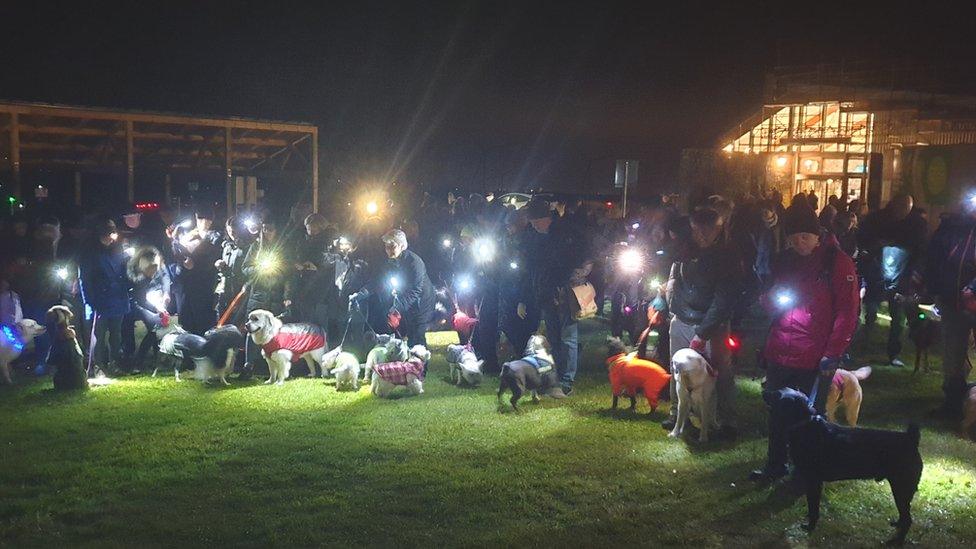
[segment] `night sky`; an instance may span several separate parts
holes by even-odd
[[[883,64],[904,60],[939,67],[948,87],[973,91],[976,54],[971,16],[947,3],[892,1],[882,3],[744,2],[539,3],[531,2],[444,3],[372,2],[325,3],[237,2],[233,6],[207,1],[190,3],[130,2],[120,6],[76,1],[53,7],[30,1],[6,9],[0,41],[0,98],[96,106],[309,121],[320,126],[324,177],[407,179],[437,186],[500,187],[577,187],[595,178],[588,172],[609,158],[641,158],[643,185],[672,183],[682,147],[711,146],[717,137],[760,106],[763,74],[775,65],[867,60]]]

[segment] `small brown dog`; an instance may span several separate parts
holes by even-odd
[[[68,307],[61,305],[55,305],[47,311],[45,319],[48,333],[53,335],[47,363],[55,368],[53,376],[54,388],[60,391],[79,390],[88,389],[87,371],[84,366],[83,354],[78,343],[75,331],[71,324],[74,315]]]

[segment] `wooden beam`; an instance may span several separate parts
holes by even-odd
[[[311,178],[312,192],[313,212],[317,213],[319,210],[319,169],[318,146],[318,135],[317,130],[312,133],[311,154],[312,157],[311,162]]]
[[[134,202],[134,156],[133,133],[133,122],[127,119],[124,124],[125,131],[126,149],[127,184],[127,198],[129,203]]]
[[[15,112],[11,114],[10,133],[9,137],[10,145],[10,159],[13,181],[13,193],[16,197],[21,198],[21,166],[20,151],[19,128],[19,114]]]
[[[231,117],[222,119],[218,118],[185,116],[156,113],[132,112],[93,109],[53,105],[43,105],[12,103],[0,103],[0,112],[14,113],[25,115],[75,119],[106,120],[121,122],[148,123],[180,125],[205,126],[217,128],[248,129],[288,132],[311,134],[316,126],[310,124],[252,120]]]
[[[227,218],[230,218],[236,206],[234,198],[235,196],[233,186],[232,151],[232,128],[226,127],[224,134],[224,148],[226,187],[225,191],[226,195],[226,212]]]

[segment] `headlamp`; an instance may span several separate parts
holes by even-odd
[[[795,297],[792,292],[784,290],[779,290],[775,295],[775,300],[777,305],[783,308],[789,307],[793,305],[795,301]]]
[[[639,222],[635,222],[631,225],[631,229],[633,230],[637,230],[640,228],[640,224]]]
[[[352,248],[352,242],[348,238],[344,236],[340,236],[337,240],[337,245],[338,249],[342,252],[349,252]]]
[[[254,230],[257,226],[257,223],[253,217],[248,217],[244,219],[243,223],[246,229],[250,231],[250,230]]]
[[[194,221],[191,217],[191,219],[187,219],[180,223],[180,227],[184,228],[185,229],[189,229],[193,227],[194,225]]]
[[[113,232],[108,235],[112,242],[117,241],[117,240],[119,236],[117,232]]]
[[[621,253],[618,259],[618,264],[621,269],[628,272],[634,272],[639,270],[643,263],[643,259],[642,255],[638,250],[632,249],[627,249]]]
[[[68,276],[69,276],[69,272],[67,268],[62,266],[63,267],[58,267],[55,271],[55,275],[61,280],[67,280]]]
[[[517,270],[519,266],[517,262],[513,260],[514,261],[510,261],[509,266],[511,270]]]
[[[257,269],[262,274],[270,274],[279,269],[279,260],[273,255],[267,254],[257,259]]]
[[[398,277],[394,276],[392,276],[389,280],[389,284],[390,286],[394,291],[399,289],[400,285],[400,281]]]
[[[485,239],[479,239],[474,242],[473,251],[476,260],[480,263],[488,263],[494,259],[495,251],[495,246],[492,241]]]
[[[459,291],[464,292],[470,291],[474,286],[472,278],[468,275],[463,275],[458,278],[457,283],[457,287]]]
[[[379,207],[376,201],[368,201],[365,207],[366,213],[371,216],[375,215],[379,212]]]
[[[658,278],[653,278],[650,282],[650,288],[653,290],[659,290],[662,285],[662,281]]]
[[[446,249],[451,247],[453,243],[451,239],[449,238],[444,238],[442,241],[442,246]]]

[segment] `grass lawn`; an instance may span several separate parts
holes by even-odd
[[[437,348],[423,396],[378,401],[364,388],[358,394],[336,393],[330,381],[292,378],[282,388],[233,380],[232,387],[207,387],[191,380],[178,384],[171,378],[130,377],[81,395],[53,394],[50,379],[0,389],[0,546],[327,545],[628,546],[874,546],[888,538],[895,508],[887,485],[864,480],[827,485],[820,526],[812,536],[799,529],[806,502],[783,485],[753,487],[744,476],[765,457],[765,416],[757,382],[746,373],[739,380],[740,437],[737,442],[705,445],[669,440],[659,425],[668,404],[653,415],[609,411],[610,393],[603,367],[602,324],[587,322],[581,379],[572,399],[525,405],[523,414],[498,412],[494,379],[478,389],[458,389],[446,383],[447,368]],[[865,384],[862,425],[902,429],[908,420],[921,421],[925,472],[914,505],[915,525],[908,539],[922,546],[971,546],[976,535],[976,445],[955,437],[953,426],[927,420],[926,413],[938,404],[940,376],[880,367]],[[755,347],[747,339],[746,356]]]

